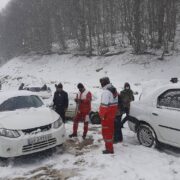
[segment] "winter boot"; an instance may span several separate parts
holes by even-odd
[[[103,150],[102,153],[105,154],[114,154],[114,152],[111,152],[107,150]]]
[[[84,141],[86,139],[86,135],[84,135],[82,137]]]
[[[73,133],[68,136],[70,137],[68,138],[77,137],[77,134]]]

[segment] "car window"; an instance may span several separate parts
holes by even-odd
[[[7,100],[0,105],[0,109],[1,113],[3,111],[12,111],[18,109],[30,108],[32,107],[37,108],[43,105],[43,103],[39,98],[38,96],[32,95],[30,96],[19,96],[11,98]]]
[[[31,87],[30,86],[29,91],[36,92],[40,92],[41,90],[41,88],[39,87]]]
[[[165,107],[176,108],[180,109],[180,89],[172,89],[174,90],[169,90],[165,92],[158,97],[158,106],[160,107],[164,106]]]

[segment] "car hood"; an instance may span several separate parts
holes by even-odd
[[[59,117],[59,115],[54,111],[46,107],[39,107],[41,108],[37,108],[23,109],[14,111],[2,112],[0,114],[0,128],[10,129],[12,130],[16,130],[29,129],[38,127],[50,124],[56,121]]]

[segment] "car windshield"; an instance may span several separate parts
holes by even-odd
[[[33,92],[40,92],[41,90],[41,88],[39,87],[27,87],[26,89]]]
[[[30,95],[32,96],[21,96],[13,97],[3,102],[0,106],[0,110],[1,112],[4,111],[12,111],[18,109],[32,108],[30,107],[36,108],[40,107],[44,104],[43,103],[39,97],[34,95]]]

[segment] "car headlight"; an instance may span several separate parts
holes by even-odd
[[[0,136],[2,136],[12,138],[18,138],[20,136],[19,132],[15,130],[11,130],[5,129],[1,128],[3,129],[0,129]]]
[[[58,128],[63,124],[62,119],[60,117],[58,120],[53,123],[53,128],[57,129]]]

